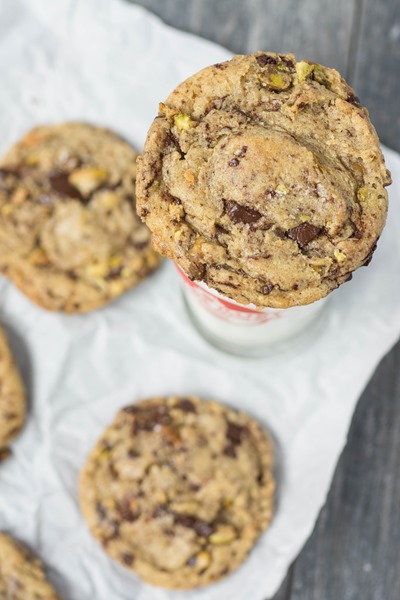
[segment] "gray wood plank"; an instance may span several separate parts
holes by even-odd
[[[215,41],[238,53],[246,53],[261,49],[282,52],[295,52],[299,57],[312,59],[346,72],[349,53],[352,47],[352,22],[357,0],[285,0],[235,0],[139,0],[135,3],[142,5],[158,15],[167,23]]]
[[[400,596],[400,432],[400,344],[384,359],[360,401],[349,434],[349,441],[339,463],[327,503],[320,516],[315,531],[297,561],[294,568],[291,600],[398,600]]]
[[[361,21],[361,35],[356,58],[354,84],[358,94],[370,111],[371,118],[383,142],[396,150],[400,150],[400,13],[400,0],[364,0],[364,4]]]

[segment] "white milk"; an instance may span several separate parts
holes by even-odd
[[[243,306],[234,301],[222,296],[202,282],[194,282],[189,280],[184,272],[178,266],[178,271],[183,282],[183,291],[185,300],[193,321],[201,333],[211,342],[225,351],[246,356],[259,356],[280,348],[291,338],[303,331],[308,330],[321,314],[326,305],[327,297],[309,305],[282,309],[276,309],[266,308],[258,312],[253,305]]]

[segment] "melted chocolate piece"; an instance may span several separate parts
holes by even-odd
[[[61,195],[66,196],[73,198],[79,199],[81,202],[84,198],[78,189],[73,185],[69,182],[67,173],[60,172],[56,172],[49,175],[49,180],[52,190]]]
[[[229,444],[224,448],[223,453],[224,455],[229,457],[232,458],[236,458],[237,456],[235,447],[233,444]]]
[[[228,165],[232,167],[236,167],[238,166],[240,162],[238,158],[235,158],[231,159],[228,163]]]
[[[227,430],[226,435],[229,442],[235,446],[241,444],[244,435],[247,431],[247,427],[228,421],[227,426]]]
[[[133,426],[133,433],[135,434],[142,430],[145,431],[153,431],[156,426],[161,425],[167,425],[170,423],[170,419],[167,408],[161,405],[160,406],[138,407],[134,405],[124,407],[123,411],[127,414],[133,415],[135,418]]]
[[[248,224],[257,222],[262,216],[262,214],[256,210],[250,208],[239,204],[231,200],[224,203],[226,212],[231,221],[235,223],[244,223]]]
[[[264,67],[268,64],[278,64],[279,60],[277,57],[270,56],[265,54],[266,55],[261,55],[256,57],[257,62],[260,67]]]
[[[132,459],[140,457],[140,453],[136,450],[134,449],[130,449],[128,452],[128,454],[129,458],[133,458]]]
[[[123,563],[127,566],[132,566],[134,562],[134,555],[130,553],[124,553],[121,555],[121,559]]]
[[[140,511],[134,511],[130,508],[129,503],[129,499],[125,498],[118,503],[117,510],[121,518],[125,521],[130,523],[136,521],[140,515]]]
[[[0,177],[3,176],[11,175],[18,176],[20,175],[20,171],[16,168],[6,167],[0,167]]]
[[[351,93],[346,99],[349,103],[354,105],[357,107],[361,107],[361,103],[359,97],[358,97],[353,93]]]
[[[173,512],[174,519],[174,523],[194,530],[196,534],[202,537],[209,537],[216,530],[213,526],[206,522],[191,515],[183,514]]]
[[[300,248],[302,248],[319,235],[322,229],[321,228],[306,222],[305,222],[287,231],[287,236],[292,240],[296,241]]]
[[[294,68],[294,64],[292,60],[289,59],[285,56],[280,56],[281,59],[284,64],[289,68]]]
[[[190,412],[195,413],[197,412],[195,406],[189,399],[183,398],[178,402],[177,407],[181,410],[185,412]]]
[[[375,243],[371,249],[369,253],[363,263],[362,266],[368,266],[370,263],[372,259],[374,253],[377,247],[377,243]]]
[[[267,285],[266,283],[262,289],[262,293],[265,295],[269,295],[271,293],[274,288],[274,286],[272,284],[268,283]]]

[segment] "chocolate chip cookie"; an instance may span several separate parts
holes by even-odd
[[[15,541],[5,534],[0,533],[0,600],[60,600],[54,589],[46,580],[41,561],[37,558],[25,547]]]
[[[212,288],[242,304],[252,303],[259,307],[283,308],[310,303],[323,297],[349,279],[354,270],[370,261],[386,219],[387,195],[385,187],[391,182],[374,128],[354,92],[337,71],[308,61],[296,61],[295,55],[258,52],[208,67],[179,85],[160,107],[159,112],[149,131],[143,154],[138,163],[137,201],[139,214],[152,231],[155,248],[178,263],[191,278],[205,282]]]
[[[9,456],[8,444],[14,439],[21,429],[24,423],[26,410],[24,387],[18,370],[8,345],[7,339],[4,332],[0,327],[0,463]]]
[[[0,162],[0,270],[34,301],[46,309],[70,312],[83,312],[102,306],[139,282],[159,264],[159,257],[150,246],[150,232],[137,216],[135,206],[136,152],[126,142],[109,130],[82,123],[67,123],[34,128],[13,147]]]
[[[100,542],[108,554],[139,575],[146,582],[166,588],[187,589],[208,584],[223,577],[238,567],[245,559],[260,533],[268,526],[272,516],[274,499],[273,454],[271,441],[259,424],[248,416],[218,403],[194,398],[167,397],[150,399],[123,409],[97,443],[82,472],[80,482],[80,498],[82,511],[92,533]]]

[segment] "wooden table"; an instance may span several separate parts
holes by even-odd
[[[400,600],[400,343],[383,360],[361,398],[350,430],[348,443],[339,462],[326,505],[321,513],[312,536],[291,568],[283,585],[273,600]],[[139,0],[135,3],[150,9],[170,25],[195,33],[217,42],[238,53],[266,50],[296,53],[298,57],[307,58],[338,69],[355,88],[362,101],[368,108],[382,142],[400,152],[400,0]]]

